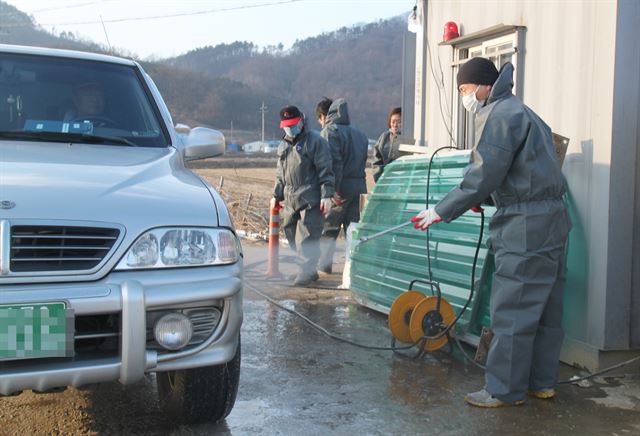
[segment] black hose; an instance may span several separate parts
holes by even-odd
[[[429,198],[430,188],[431,170],[434,158],[436,154],[443,150],[450,149],[455,149],[455,147],[449,146],[445,146],[439,148],[434,151],[430,158],[427,171],[427,179],[425,199],[425,205],[426,209],[429,209]],[[427,251],[427,258],[429,278],[430,282],[432,279],[431,259],[430,252],[430,232],[428,227],[426,231]]]
[[[323,334],[333,339],[361,348],[371,350],[389,351],[406,350],[412,348],[422,342],[424,342],[422,338],[412,344],[400,347],[391,346],[391,347],[372,346],[359,343],[330,332],[326,329],[299,312],[284,306],[274,299],[262,292],[253,285],[249,283],[245,280],[244,285],[254,292],[281,309],[286,311],[300,318],[306,322],[312,327]]]
[[[473,298],[475,285],[475,274],[479,253],[483,238],[485,218],[484,211],[481,211],[481,223],[479,236],[472,264],[470,294],[465,304],[452,323],[445,327],[445,329],[433,336],[423,336],[423,339],[430,340],[436,340],[448,334],[466,311]],[[450,146],[437,148],[431,156],[428,166],[426,193],[426,208],[429,209],[429,203],[430,183],[432,163],[436,154],[443,150],[457,148]],[[427,227],[427,254],[429,281],[433,281],[431,262],[430,243],[429,230]],[[441,298],[439,294],[437,298]]]
[[[566,380],[558,381],[557,384],[571,384],[575,383],[595,377],[629,365],[638,361],[640,361],[640,356],[636,357],[628,360],[595,372],[591,374],[581,377]]]
[[[245,281],[244,283],[253,291],[278,307],[301,318],[315,329],[331,338],[360,348],[374,350],[392,351],[402,357],[416,359],[421,357],[425,354],[424,349],[424,345],[427,340],[434,340],[441,337],[452,328],[466,310],[472,299],[475,279],[475,270],[480,246],[480,242],[476,247],[472,272],[472,285],[469,299],[454,321],[450,324],[444,332],[432,337],[424,336],[412,344],[400,347],[395,346],[395,338],[392,338],[391,347],[382,347],[365,345],[339,336],[330,332],[324,328],[298,312],[280,304],[272,298],[261,292],[254,286]],[[640,356],[628,360],[581,377],[558,381],[557,384],[574,384],[584,380],[587,380],[640,361]],[[485,370],[484,366],[477,362],[467,354],[459,340],[455,336],[453,339],[465,358],[467,360],[479,368]],[[412,356],[401,352],[419,345],[417,353]],[[258,261],[253,263],[245,265],[245,269],[252,269],[266,261]],[[479,241],[482,240],[484,225],[484,215],[482,212],[481,217],[481,231]]]

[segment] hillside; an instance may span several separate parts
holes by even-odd
[[[385,128],[386,114],[391,107],[400,105],[402,40],[405,28],[405,20],[399,17],[356,27],[345,28],[296,42],[290,50],[284,52],[281,46],[261,49],[249,42],[238,42],[193,50],[181,56],[163,61],[166,64],[202,73],[224,77],[239,81],[258,90],[267,90],[287,101],[301,106],[310,119],[315,119],[314,113],[315,105],[324,95],[333,98],[343,97],[347,99],[353,124],[359,126],[371,137],[375,137]]]
[[[386,114],[390,107],[400,104],[402,36],[405,28],[404,19],[396,18],[365,25],[346,28],[298,41],[286,52],[281,45],[261,48],[250,42],[239,42],[195,49],[181,56],[156,62],[142,62],[145,69],[158,85],[176,122],[212,126],[216,128],[255,131],[257,140],[261,122],[259,108],[263,100],[268,108],[265,118],[265,129],[267,138],[279,137],[281,133],[278,127],[278,110],[286,104],[298,104],[307,115],[313,128],[319,128],[314,113],[316,103],[324,96],[347,99],[353,124],[363,129],[371,137],[376,137],[385,127]],[[86,41],[71,33],[52,34],[40,28],[32,18],[12,6],[0,1],[0,43],[30,45],[108,53],[108,48],[90,41]],[[117,48],[112,54],[127,57],[136,57]]]

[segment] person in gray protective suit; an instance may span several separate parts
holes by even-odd
[[[305,286],[318,279],[316,268],[320,255],[319,240],[322,232],[323,218],[332,209],[332,199],[335,193],[330,151],[328,145],[318,132],[307,129],[303,114],[294,106],[287,106],[280,111],[281,127],[286,132],[277,151],[278,158],[275,187],[271,207],[278,206],[282,209],[282,226],[291,248],[297,251],[299,259],[299,271],[293,282],[293,286]]]
[[[319,263],[319,271],[331,274],[336,244],[336,240],[342,227],[346,233],[350,222],[358,222],[360,218],[359,207],[359,195],[367,192],[365,176],[365,170],[368,152],[368,138],[362,131],[350,125],[347,102],[341,98],[334,101],[325,98],[317,105],[316,114],[322,127],[321,136],[328,141],[332,156],[332,165],[335,177],[336,194],[334,198],[335,207],[327,214],[321,240],[321,257]]]
[[[514,67],[508,62],[498,72],[492,62],[483,58],[473,58],[462,66],[457,75],[457,82],[464,106],[475,115],[476,141],[462,182],[433,207],[415,217],[417,227],[424,229],[439,221],[450,222],[491,196],[497,209],[489,225],[489,246],[494,253],[496,266],[491,293],[491,313],[493,336],[486,364],[484,389],[465,396],[466,403],[481,407],[497,407],[522,404],[527,393],[534,398],[554,398],[563,332],[561,325],[562,313],[562,295],[565,281],[567,240],[571,224],[564,199],[565,185],[553,143],[551,130],[533,111],[512,94]]]

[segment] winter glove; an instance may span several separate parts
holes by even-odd
[[[437,214],[434,208],[430,208],[421,212],[410,220],[415,223],[414,226],[416,229],[420,229],[425,230],[431,225],[442,221],[441,217]]]
[[[344,201],[345,200],[341,197],[340,193],[336,193],[333,198],[333,202],[334,202],[336,206],[340,206]]]
[[[321,213],[325,216],[329,213],[332,208],[333,203],[331,198],[322,198],[320,204],[320,209]]]
[[[274,197],[273,197],[270,202],[270,209],[272,209],[276,208],[280,209],[284,208],[284,203],[283,201],[279,201]]]

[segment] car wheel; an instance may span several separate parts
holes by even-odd
[[[225,418],[231,411],[235,402],[239,383],[241,354],[240,338],[239,337],[236,352],[232,360],[224,364],[206,367],[164,372],[158,372],[156,376],[159,398],[161,408],[165,413],[181,423],[217,422]]]

